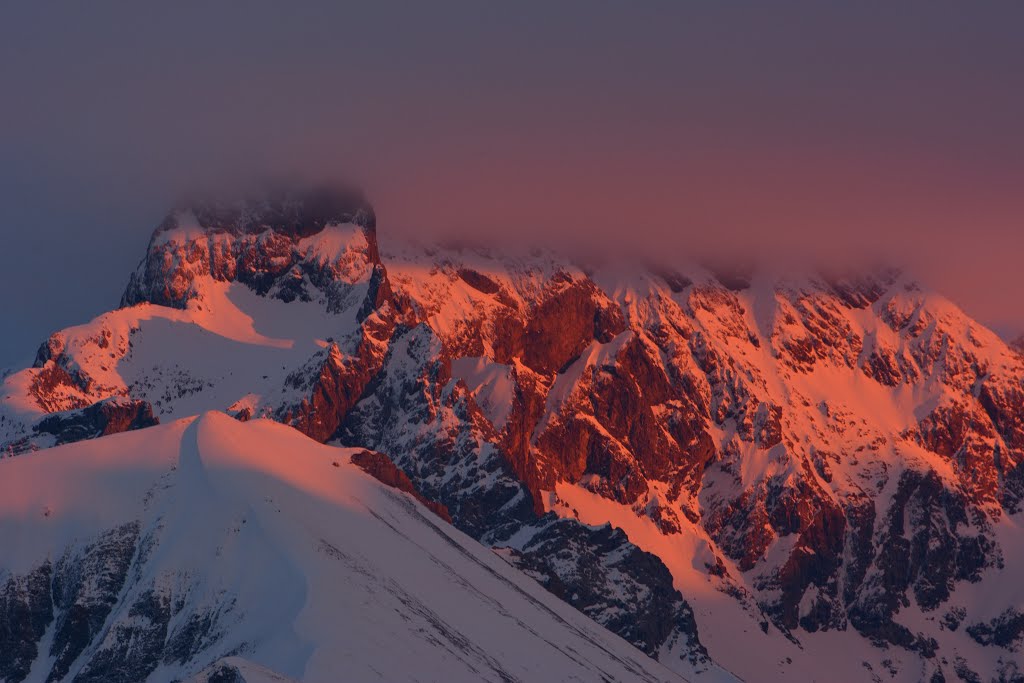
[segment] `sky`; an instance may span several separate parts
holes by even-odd
[[[884,258],[908,269],[1006,337],[1024,332],[1024,283],[1019,264],[1024,248],[1024,4],[932,2],[562,2],[246,3],[244,10],[231,3],[2,3],[0,21],[0,367],[28,363],[47,334],[115,307],[154,227],[182,195],[264,178],[346,179],[363,187],[377,209],[379,239],[452,237],[637,251],[673,261],[700,252],[772,258],[783,253],[811,263]]]

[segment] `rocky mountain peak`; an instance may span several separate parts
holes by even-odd
[[[346,296],[353,285],[373,279],[373,305],[381,291],[386,291],[386,274],[380,261],[374,210],[360,191],[344,188],[327,188],[303,191],[279,191],[260,198],[229,202],[207,199],[190,202],[172,211],[153,233],[146,256],[131,277],[120,305],[129,306],[145,302],[184,309],[190,300],[203,299],[202,282],[205,277],[217,282],[242,282],[260,294],[288,301],[296,299],[306,301],[325,296],[337,310],[342,305],[337,298]]]
[[[1024,628],[989,593],[1019,569],[1024,545],[1017,536],[1024,493],[1024,363],[1018,353],[946,299],[891,269],[774,276],[765,269],[728,271],[716,266],[600,264],[585,269],[553,253],[396,245],[379,251],[371,211],[344,195],[187,207],[159,226],[118,310],[50,337],[33,367],[6,377],[0,409],[0,443],[17,452],[219,409],[241,418],[272,417],[318,440],[359,448],[374,471],[440,505],[460,529],[494,549],[573,605],[689,677],[713,670],[708,659],[733,655],[738,632],[744,634],[738,673],[757,680],[856,676],[885,670],[893,680],[948,680],[964,671],[1013,679],[1006,663],[1024,642]],[[824,664],[812,653],[838,644],[842,657]],[[1024,591],[1002,589],[1008,600],[1024,600]]]

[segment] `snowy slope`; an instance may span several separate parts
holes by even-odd
[[[387,488],[349,463],[351,451],[317,444],[291,428],[262,420],[242,424],[219,412],[0,461],[0,605],[10,614],[20,609],[38,616],[20,622],[37,629],[29,648],[0,648],[0,680],[163,681],[193,677],[225,656],[238,655],[234,667],[248,670],[253,680],[275,680],[270,673],[303,681],[372,680],[672,681],[681,679],[554,597],[491,552],[437,518],[405,494]]]
[[[51,412],[80,408],[99,400],[126,395],[145,397],[158,418],[186,416],[210,409],[227,407],[237,402],[252,407],[283,404],[291,398],[284,382],[287,373],[330,345],[329,339],[346,337],[357,327],[353,311],[328,315],[321,303],[298,301],[285,302],[261,297],[240,283],[203,282],[202,298],[193,300],[183,309],[147,304],[110,311],[87,323],[65,329],[48,340],[48,348],[58,349],[65,362],[61,367],[53,363],[9,376],[3,386],[4,404],[0,412],[12,427],[17,420],[30,421]],[[40,401],[38,388],[48,374],[65,372],[83,382],[56,382],[58,390],[45,392],[46,400]]]
[[[685,678],[717,677],[717,661],[750,680],[1018,680],[1024,637],[1024,596],[1014,578],[1024,566],[1024,357],[949,301],[893,270],[837,273],[724,272],[701,264],[584,263],[546,252],[387,244],[379,249],[372,210],[341,197],[326,214],[320,201],[177,211],[159,227],[117,310],[49,337],[32,366],[5,376],[0,394],[0,446],[9,455],[187,417],[209,409],[285,422],[318,441],[385,452],[427,500],[444,505],[456,527],[495,551],[558,596]]]

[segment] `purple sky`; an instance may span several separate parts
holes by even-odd
[[[794,253],[810,261],[883,255],[908,264],[919,276],[1005,335],[1024,331],[1024,283],[1018,263],[1024,250],[1024,6],[1020,3],[601,3],[370,3],[362,9],[269,2],[248,5],[244,13],[229,5],[103,9],[80,3],[59,11],[28,4],[0,8],[0,235],[0,290],[4,300],[0,365],[27,362],[48,333],[113,307],[155,224],[182,192],[266,175],[350,178],[363,185],[378,209],[380,234],[452,235],[621,246],[681,258],[696,250]]]

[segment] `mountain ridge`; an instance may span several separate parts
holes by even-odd
[[[124,308],[49,338],[32,369],[6,377],[0,422],[9,452],[53,444],[62,437],[38,426],[54,412],[87,436],[146,418],[146,404],[156,420],[222,408],[241,418],[265,416],[292,425],[315,439],[386,453],[425,497],[447,507],[456,526],[495,549],[577,607],[685,675],[698,675],[714,657],[742,675],[824,677],[838,663],[817,661],[808,649],[831,651],[849,675],[914,680],[973,675],[1013,679],[1021,632],[1005,625],[1001,648],[985,635],[1023,597],[1009,591],[1001,608],[957,603],[974,586],[990,586],[1016,566],[1016,517],[1024,487],[1024,367],[1017,353],[951,303],[887,269],[851,278],[828,275],[776,278],[698,266],[632,268],[608,263],[582,267],[553,253],[377,245],[376,226],[312,220],[307,228],[278,230],[273,221],[217,224],[199,220],[162,225],[125,293]],[[724,660],[734,629],[747,630],[745,661]],[[122,400],[116,419],[82,415],[91,405]],[[590,525],[610,523],[626,532],[612,538],[571,524],[577,518]],[[653,609],[663,599],[620,599],[624,585],[628,595],[669,595],[669,610]],[[658,556],[658,566],[644,568],[639,550]]]
[[[350,460],[360,452],[320,445],[291,429],[263,419],[245,424],[213,412],[139,431],[73,444],[3,463],[0,534],[7,549],[1,583],[0,676],[5,680],[143,681],[193,680],[211,683],[220,669],[236,669],[244,679],[334,681],[340,673],[361,680],[417,680],[423,670],[451,680],[532,680],[549,675],[557,679],[682,680],[559,601],[473,541],[433,516],[411,497],[379,483]],[[32,616],[23,622],[8,619],[23,610]],[[5,631],[23,623],[30,633]]]

